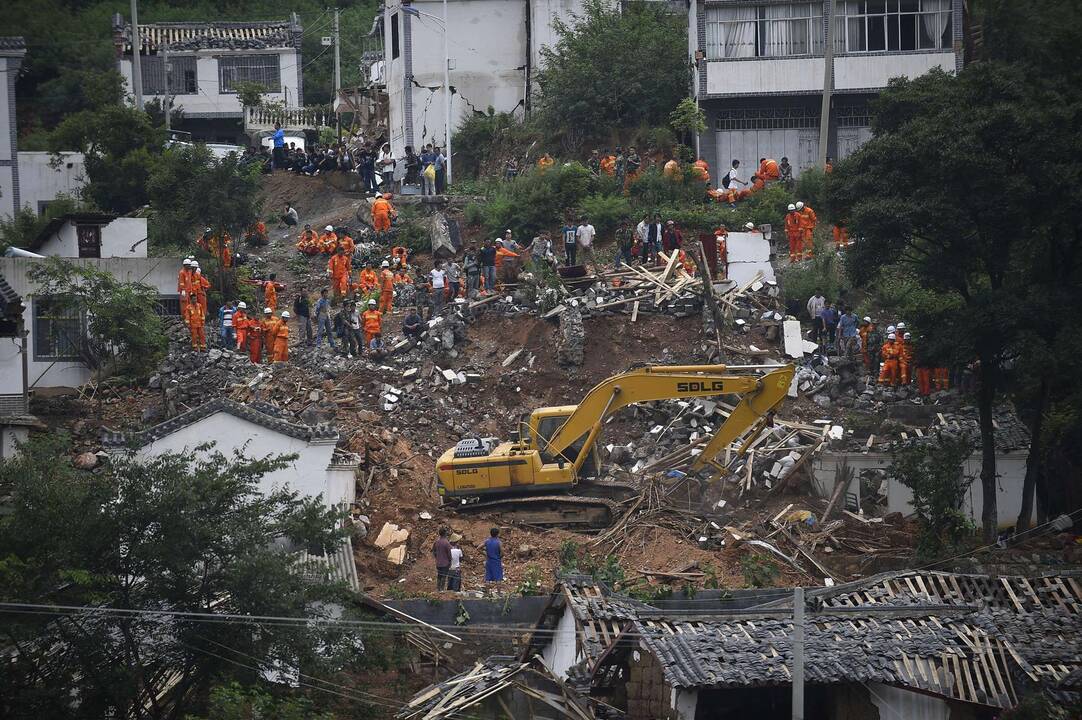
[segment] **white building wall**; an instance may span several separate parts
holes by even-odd
[[[698,694],[697,690],[691,689],[682,689],[672,688],[671,693],[670,705],[676,712],[676,717],[680,720],[695,720],[698,698]]]
[[[1000,527],[1010,527],[1014,525],[1021,509],[1022,491],[1026,469],[1027,453],[1017,452],[997,455],[997,509]],[[891,456],[879,453],[838,455],[833,453],[824,453],[815,459],[813,467],[816,479],[828,498],[833,489],[836,469],[844,458],[855,474],[848,492],[854,494],[860,492],[858,480],[863,469],[888,469],[891,465]],[[979,477],[981,466],[981,454],[977,451],[965,462],[964,473],[975,478],[967,493],[963,508],[971,520],[980,524],[983,505],[983,492]],[[887,511],[908,515],[913,513],[911,490],[900,483],[887,479]],[[861,505],[867,501],[861,497]]]
[[[565,606],[564,611],[549,642],[542,650],[542,660],[546,667],[559,679],[566,679],[568,670],[581,659],[578,650],[576,623],[572,610],[569,606]]]
[[[301,65],[298,61],[299,56],[294,48],[275,50],[271,49],[229,53],[219,50],[199,51],[195,53],[196,58],[197,94],[174,94],[172,98],[174,109],[180,108],[188,117],[243,117],[243,110],[236,93],[221,93],[218,58],[227,55],[278,54],[281,85],[277,92],[268,92],[263,97],[268,101],[281,102],[294,107],[298,104],[301,73]],[[124,79],[127,91],[134,102],[133,74],[131,57],[125,55],[119,62],[118,69]],[[164,96],[144,94],[144,101],[155,100],[164,101]],[[182,53],[190,57],[193,53]]]
[[[819,57],[769,60],[739,60],[707,63],[707,93],[711,95],[781,93],[786,92],[821,92],[823,87],[823,59]]]
[[[328,506],[351,503],[354,499],[353,484],[347,489],[341,486],[342,471],[328,471],[335,445],[334,441],[315,444],[285,435],[225,412],[218,412],[181,429],[140,449],[137,454],[146,459],[166,452],[189,453],[197,446],[210,441],[217,443],[210,452],[219,451],[228,456],[239,450],[248,458],[260,459],[270,456],[297,454],[297,458],[282,469],[264,475],[259,482],[259,491],[265,495],[286,487],[306,497],[321,495]]]
[[[836,91],[842,91],[885,88],[892,77],[916,78],[937,67],[953,73],[956,61],[954,52],[925,52],[923,53],[895,53],[879,55],[841,55],[834,58],[835,86]],[[819,89],[822,89],[822,58],[817,62],[819,69]]]
[[[899,718],[905,720],[949,720],[951,716],[950,707],[944,700],[915,692],[880,683],[867,683],[872,703],[879,709],[879,718]]]
[[[7,57],[0,57],[0,220],[14,216],[19,204],[16,182],[17,172],[15,110],[15,82],[17,70],[21,63],[19,58]]]
[[[101,258],[147,258],[147,219],[120,217],[102,227],[101,238]],[[42,255],[69,258],[78,258],[78,245],[76,224],[67,221],[54,236],[47,240],[37,252]]]
[[[22,151],[18,153],[20,189],[20,202],[23,207],[29,207],[37,214],[41,215],[41,204],[55,200],[58,195],[65,194],[77,199],[80,192],[86,183],[84,157],[82,153],[74,152],[64,152],[59,154],[59,162],[55,168],[52,165],[53,156],[50,152]]]
[[[76,388],[91,379],[92,373],[83,363],[76,361],[35,361],[35,330],[33,319],[33,303],[38,285],[29,278],[29,270],[41,259],[0,257],[0,273],[22,298],[26,308],[24,320],[28,333],[29,359],[28,357],[30,391],[54,388]],[[140,282],[156,288],[161,295],[176,296],[177,277],[183,258],[113,258],[109,259],[74,259],[69,262],[92,266],[109,273],[122,282]],[[15,343],[3,342],[0,346],[0,394],[22,393],[21,360]]]

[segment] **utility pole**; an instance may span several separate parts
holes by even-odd
[[[804,658],[805,624],[804,617],[805,611],[803,587],[795,587],[794,592],[794,600],[792,650],[793,661],[792,674],[792,720],[804,720]]]
[[[445,135],[446,157],[446,186],[450,185],[452,181],[451,112],[451,98],[449,80],[449,69],[450,61],[448,47],[449,30],[448,19],[448,5],[447,0],[443,0],[443,25],[444,35],[443,39],[444,59],[444,88],[445,110]]]
[[[340,44],[339,10],[336,6],[334,13],[333,23],[334,47],[334,94],[332,102],[332,109],[335,113],[337,133],[339,144],[341,141],[341,124],[340,113],[334,108],[339,102],[339,98],[341,87],[341,67]]]
[[[824,76],[819,137],[819,168],[824,170],[828,153],[829,124],[831,99],[833,87],[833,63],[834,45],[833,41],[835,12],[835,2],[830,2],[825,18]]]
[[[169,44],[167,42],[162,45],[161,51],[164,76],[164,84],[165,92],[163,105],[165,118],[165,128],[168,133],[171,129],[171,117],[170,107],[171,103],[170,84],[170,73]]]
[[[141,37],[139,29],[138,19],[137,0],[131,0],[130,7],[132,17],[131,20],[131,41],[133,53],[132,65],[133,71],[133,87],[135,95],[136,108],[141,111],[144,109],[143,90],[141,71]]]

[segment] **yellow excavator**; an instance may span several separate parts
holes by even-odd
[[[606,419],[628,405],[657,400],[695,398],[733,394],[741,397],[731,414],[688,467],[692,474],[712,466],[715,479],[727,470],[715,460],[717,454],[746,432],[751,430],[740,449],[742,453],[769,422],[768,415],[786,395],[796,371],[792,365],[767,367],[759,366],[694,365],[690,366],[646,366],[611,377],[596,385],[578,405],[537,408],[519,423],[518,438],[503,443],[494,438],[469,437],[462,440],[441,455],[437,463],[437,489],[445,504],[455,503],[464,509],[493,511],[528,524],[591,527],[608,525],[617,509],[612,497],[626,496],[629,486],[582,482],[598,475],[599,464],[596,442]],[[575,489],[588,495],[542,495]]]

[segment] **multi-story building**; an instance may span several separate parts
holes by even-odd
[[[140,71],[144,101],[157,100],[164,104],[166,92],[165,55],[169,61],[168,90],[174,110],[179,109],[184,115],[173,128],[190,132],[195,139],[218,142],[235,142],[243,139],[244,110],[237,94],[238,85],[251,82],[262,87],[267,100],[298,107],[303,104],[301,47],[302,27],[294,13],[290,20],[242,22],[172,22],[139,24]],[[126,81],[129,94],[133,92],[133,50],[131,24],[118,14],[113,17],[113,31],[119,71]]]
[[[0,79],[3,83],[3,90],[0,94],[0,219],[13,216],[21,206],[19,189],[15,90],[18,71],[26,54],[25,43],[22,37],[0,37]]]
[[[820,121],[825,78],[832,78],[826,155],[841,160],[871,137],[869,103],[895,76],[916,77],[936,67],[952,72],[960,68],[963,60],[962,40],[963,0],[819,0],[815,2],[793,2],[786,0],[696,0],[689,8],[689,48],[696,58],[696,94],[707,116],[707,131],[700,136],[700,154],[722,173],[735,158],[748,168],[756,167],[760,157],[789,158],[795,172],[818,163],[820,155]],[[826,58],[827,18],[833,1],[833,57]]]

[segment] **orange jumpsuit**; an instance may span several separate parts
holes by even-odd
[[[234,314],[233,319],[235,335],[238,349],[243,349],[246,345],[248,327],[250,322],[244,310],[238,310]]]
[[[402,246],[396,246],[391,249],[392,265],[396,259],[402,269],[406,268],[408,265],[408,249]]]
[[[407,284],[412,284],[412,280],[407,272],[403,271],[394,273],[394,285]]]
[[[332,232],[324,232],[319,239],[319,248],[321,253],[326,254],[333,254],[336,252],[338,244],[338,238],[336,233]]]
[[[379,274],[380,286],[379,311],[384,313],[391,311],[393,306],[394,287],[394,275],[389,269],[383,268]]]
[[[391,229],[391,219],[393,211],[393,205],[383,197],[375,199],[371,209],[373,222],[373,226],[376,232],[385,232]]]
[[[268,280],[262,283],[262,288],[264,296],[264,307],[268,307],[272,310],[277,310],[277,291],[276,282]]]
[[[193,303],[188,306],[188,326],[190,331],[192,346],[193,350],[206,350],[205,323],[205,316],[197,304]]]
[[[251,363],[256,364],[261,363],[262,357],[262,350],[264,331],[264,324],[257,319],[253,318],[247,321],[247,331],[246,336],[249,355]]]
[[[267,241],[267,229],[265,223],[262,221],[257,221],[248,231],[249,240],[259,244],[265,244]]]
[[[518,257],[519,255],[501,246],[497,248],[494,264],[497,269],[501,269],[504,259],[507,257]]]
[[[298,242],[296,246],[300,252],[311,255],[319,252],[319,239],[317,233],[313,230],[304,230],[301,234]]]
[[[672,159],[667,161],[663,167],[663,176],[670,180],[682,180],[679,163],[676,160]]]
[[[717,252],[717,269],[723,278],[727,279],[728,275],[727,240],[728,232],[722,229],[717,229],[715,233]]]
[[[936,390],[945,390],[949,389],[949,369],[944,367],[938,367],[933,369],[932,374],[933,382]]]
[[[860,337],[862,357],[863,363],[866,369],[870,368],[871,362],[868,345],[868,337],[874,327],[873,323],[865,323],[858,329],[858,336]]]
[[[847,228],[843,225],[839,224],[834,224],[832,231],[835,248],[840,249],[849,244]]]
[[[179,309],[180,315],[185,325],[188,325],[188,307],[191,302],[191,277],[193,273],[184,266],[178,273],[178,280],[177,287],[179,298]]]
[[[692,175],[696,180],[708,183],[710,182],[709,166],[706,161],[700,158],[692,164]]]
[[[355,241],[346,233],[338,242],[338,246],[344,249],[346,256],[352,258],[355,248]]]
[[[919,394],[922,396],[927,396],[931,394],[932,388],[932,369],[927,367],[917,367],[916,376]]]
[[[198,305],[203,316],[206,316],[207,300],[206,291],[210,288],[210,283],[205,276],[199,273],[193,273],[191,277],[189,297],[194,304]]]
[[[913,356],[912,343],[902,340],[895,342],[899,345],[898,352],[898,362],[900,379],[901,385],[908,385],[911,381],[911,377],[910,373]]]
[[[340,298],[345,296],[350,291],[351,258],[343,253],[339,253],[331,256],[328,262],[328,269],[331,274],[333,291],[334,295]]]
[[[884,385],[898,385],[898,363],[899,349],[895,341],[889,340],[882,345],[880,358],[882,362],[880,374],[878,379],[878,383]]]
[[[600,164],[601,170],[607,175],[611,177],[615,175],[616,158],[612,155],[608,155],[601,159]]]
[[[262,343],[266,346],[268,359],[271,363],[275,361],[275,344],[279,332],[279,328],[282,323],[281,319],[272,315],[270,318],[262,321]]]
[[[789,260],[791,263],[799,261],[801,257],[802,240],[801,223],[801,217],[798,211],[795,210],[787,212],[785,219],[785,230],[789,243]]]
[[[813,232],[817,224],[817,217],[813,209],[809,206],[805,205],[803,209],[799,211],[802,242],[802,259],[808,259],[812,258],[814,250]]]
[[[554,163],[554,159],[546,153],[538,160],[537,164],[539,168],[543,170],[551,167]]]
[[[764,181],[777,181],[780,177],[780,173],[777,162],[773,159],[766,158],[762,161],[756,174],[760,178]]]
[[[362,315],[362,327],[364,332],[365,342],[365,350],[369,347],[373,337],[381,333],[382,313],[378,310],[366,310]]]
[[[285,321],[278,319],[277,325],[275,331],[271,353],[273,362],[283,362],[288,361],[288,342],[289,328]]]
[[[379,284],[379,280],[375,271],[370,268],[364,268],[359,275],[359,280],[354,289],[360,290],[361,294],[366,296],[372,292]]]

